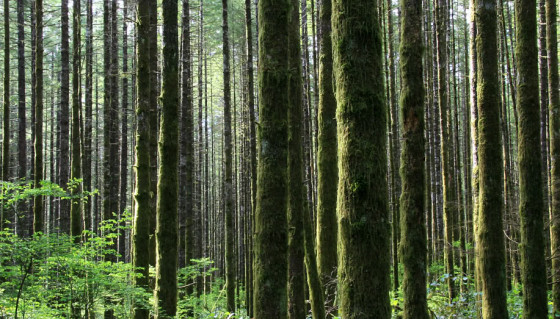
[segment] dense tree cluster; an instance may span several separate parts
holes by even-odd
[[[3,0],[1,51],[2,66],[0,240],[0,294],[0,317],[90,317],[177,318],[208,316],[250,318],[394,318],[546,318],[560,314],[560,168],[560,99],[556,0],[253,0]]]

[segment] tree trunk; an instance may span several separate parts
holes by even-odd
[[[480,279],[484,284],[479,288],[482,292],[482,312],[483,318],[508,318],[506,303],[505,266],[505,258],[502,215],[503,209],[503,168],[500,132],[500,91],[498,75],[497,16],[496,1],[484,2],[480,0],[475,0],[474,4],[476,19],[476,65],[477,101],[478,117],[476,122],[478,135],[478,165],[479,181],[478,214],[476,238],[478,254],[477,263]]]
[[[150,14],[154,14],[149,9],[149,0],[139,0],[137,4],[137,22],[136,76],[137,94],[136,107],[137,127],[135,137],[136,141],[135,176],[135,192],[134,196],[135,202],[133,242],[132,262],[134,266],[142,276],[135,278],[135,285],[149,291],[149,264],[150,258],[149,254],[151,206],[150,199],[150,146],[149,141],[150,131],[149,122],[151,77],[150,79],[149,42]],[[134,305],[134,319],[148,319],[150,315],[150,309],[143,308],[143,304],[139,303]]]
[[[546,0],[546,7],[547,39],[548,77],[549,110],[550,130],[550,154],[552,206],[550,221],[552,267],[553,281],[552,299],[554,304],[554,314],[560,313],[560,260],[559,256],[560,234],[560,171],[559,163],[560,157],[560,107],[558,61],[557,20],[557,12],[556,1],[552,0]]]
[[[543,216],[542,177],[540,152],[538,62],[538,53],[536,43],[537,34],[536,25],[536,0],[515,0],[515,12],[517,24],[515,33],[517,41],[516,47],[518,79],[517,94],[519,122],[518,133],[519,187],[520,200],[519,207],[521,223],[521,254],[524,312],[524,318],[547,318],[546,272],[544,255]]]
[[[93,93],[93,19],[92,0],[87,0],[86,7],[87,14],[86,23],[86,53],[85,90],[85,107],[84,130],[83,134],[84,138],[82,164],[83,174],[83,191],[92,191],[92,132],[93,128],[92,117]],[[92,218],[91,214],[92,203],[88,201],[84,205],[84,209],[85,229],[92,231]],[[96,201],[96,197],[92,197],[90,200]]]
[[[303,224],[304,204],[308,204],[304,200],[304,183],[302,174],[303,170],[302,141],[303,107],[302,103],[303,91],[301,75],[301,52],[299,26],[300,22],[298,6],[299,0],[291,0],[292,10],[289,18],[288,41],[289,50],[288,55],[290,73],[289,78],[289,101],[287,113],[288,117],[288,166],[287,175],[288,203],[287,207],[288,221],[288,319],[306,318],[304,286],[304,249]]]
[[[34,125],[35,129],[34,150],[34,187],[39,189],[40,183],[43,179],[43,37],[43,0],[35,0],[35,76],[35,80],[33,84],[35,95],[35,102],[34,106],[35,112]],[[43,232],[43,196],[37,196],[34,198],[33,211],[34,218],[33,225],[33,233]]]
[[[27,179],[27,145],[26,138],[27,134],[26,111],[26,92],[25,63],[25,49],[24,10],[24,0],[17,0],[17,15],[18,37],[18,112],[18,172],[17,176],[21,179]],[[19,225],[17,226],[23,231],[23,225]]]
[[[155,291],[156,319],[165,318],[174,318],[176,314],[177,300],[177,280],[176,275],[177,253],[177,214],[178,192],[178,108],[179,96],[178,65],[178,40],[177,27],[178,8],[176,0],[163,0],[162,6],[163,12],[163,55],[162,94],[161,98],[162,110],[160,124],[159,155],[161,160],[159,168],[158,183],[156,241],[156,276]]]
[[[69,151],[70,139],[69,123],[70,119],[69,111],[70,97],[70,84],[69,79],[70,75],[69,42],[69,28],[68,5],[68,0],[61,0],[61,46],[60,55],[61,59],[60,63],[61,67],[60,78],[60,137],[59,155],[60,161],[58,162],[59,178],[59,185],[67,190],[67,185],[69,181],[70,169],[70,155]],[[59,213],[58,220],[60,229],[59,231],[66,234],[70,234],[70,200],[61,200],[59,202]]]
[[[403,282],[404,306],[403,319],[420,318],[429,319],[426,296],[426,233],[424,207],[424,180],[425,176],[424,159],[424,92],[422,58],[422,1],[410,0],[401,0],[401,33],[400,64],[402,76],[402,95],[400,99],[400,112],[403,118],[402,147],[400,171],[402,182],[402,193],[400,199],[401,246],[400,256],[404,267]]]
[[[10,102],[10,60],[9,62],[10,54],[10,42],[9,5],[9,0],[4,0],[3,7],[4,5],[4,78],[3,89],[4,93],[3,100],[3,130],[2,135],[3,139],[2,162],[2,180],[7,182],[10,178],[9,174],[10,154]],[[0,226],[2,229],[5,227],[4,223],[5,221],[4,216],[5,210],[3,206],[1,209],[2,215],[0,218]]]
[[[319,86],[318,125],[318,142],[317,163],[318,167],[317,202],[317,249],[318,269],[324,292],[324,296],[328,306],[333,307],[336,290],[335,284],[337,263],[337,237],[336,196],[338,177],[337,167],[336,118],[336,101],[333,89],[333,71],[331,29],[331,19],[332,9],[331,0],[323,0],[319,12],[320,26],[319,39]]]
[[[81,83],[80,79],[81,75],[81,23],[80,0],[73,0],[73,50],[72,103],[72,137],[71,179],[81,179],[81,152],[80,129],[81,91]],[[81,199],[72,199],[70,210],[70,233],[79,243],[83,225],[81,203]],[[82,191],[82,183],[74,185],[71,192],[72,196],[78,196]]]
[[[259,17],[259,71],[258,75],[259,85],[259,130],[257,180],[257,204],[255,216],[254,275],[254,315],[255,319],[274,318],[282,319],[287,318],[287,246],[288,242],[286,209],[287,189],[287,141],[288,135],[287,114],[289,78],[288,51],[288,28],[290,5],[289,0],[262,0],[258,3]]]
[[[341,317],[349,319],[365,317],[372,314],[381,319],[390,318],[389,290],[390,286],[390,232],[386,177],[387,172],[386,133],[387,119],[382,70],[381,33],[374,1],[358,0],[334,0],[333,5],[333,55],[338,106],[337,111],[339,184],[338,189],[338,283]],[[366,24],[353,23],[353,21],[370,21]]]
[[[232,180],[232,150],[233,146],[232,141],[232,128],[231,99],[230,70],[229,29],[228,22],[228,0],[222,0],[222,14],[223,56],[224,106],[224,161],[225,171],[223,177],[225,192],[225,222],[226,232],[225,237],[226,241],[225,245],[226,279],[226,288],[227,310],[231,313],[235,312],[235,294],[236,284],[235,263],[234,238],[234,217],[235,213],[234,192],[234,186]]]

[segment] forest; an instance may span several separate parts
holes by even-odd
[[[557,0],[1,0],[0,72],[2,100],[0,119],[0,318],[115,318],[326,319],[560,318],[560,99]]]

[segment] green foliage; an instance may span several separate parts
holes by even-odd
[[[207,280],[213,277],[212,283],[208,285],[211,290],[200,296],[196,296],[196,291],[189,295],[183,294],[178,303],[178,309],[177,313],[179,318],[218,318],[222,319],[245,318],[249,318],[246,313],[246,309],[238,309],[236,313],[231,313],[227,311],[227,304],[225,288],[225,283],[223,279],[215,276],[217,268],[213,267],[214,262],[205,257],[201,259],[191,259],[192,265],[181,269],[178,272],[180,287],[180,291],[186,291],[187,285],[193,285],[198,277],[202,277]],[[245,304],[245,294],[243,286],[238,286],[238,290],[236,304],[239,305]]]

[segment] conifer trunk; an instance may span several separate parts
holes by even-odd
[[[139,0],[137,4],[137,22],[136,77],[137,95],[135,109],[137,120],[137,127],[135,135],[136,155],[134,167],[135,171],[135,192],[134,197],[135,203],[134,220],[135,218],[132,242],[132,261],[134,266],[142,276],[134,278],[135,286],[149,290],[149,246],[151,209],[150,196],[150,149],[149,140],[150,130],[149,126],[150,100],[150,75],[149,48],[148,40],[150,19],[149,0]],[[143,308],[141,304],[135,304],[133,315],[134,319],[149,319],[150,309]]]
[[[287,152],[288,132],[287,121],[289,68],[288,63],[288,27],[290,7],[290,0],[260,0],[258,4],[259,34],[259,70],[258,74],[259,88],[259,113],[257,187],[255,222],[254,267],[254,318],[259,319],[275,318],[280,319],[287,319],[287,218],[286,214],[287,184],[286,178],[287,170]]]
[[[476,50],[477,115],[476,124],[477,128],[479,189],[478,198],[476,237],[477,249],[477,263],[478,275],[482,284],[479,288],[482,292],[482,315],[484,319],[497,318],[507,318],[505,272],[505,249],[502,218],[503,212],[503,172],[502,151],[500,133],[500,90],[498,74],[497,19],[496,1],[474,0],[477,36],[475,40]]]
[[[159,152],[160,160],[157,190],[156,262],[155,302],[156,308],[155,319],[168,318],[174,318],[176,314],[177,302],[177,279],[176,275],[177,253],[177,220],[178,186],[178,106],[179,102],[178,59],[178,27],[177,23],[178,11],[177,0],[163,0],[162,6],[163,12],[163,59],[161,100],[162,108],[160,123]]]
[[[288,318],[293,319],[304,318],[306,314],[304,287],[304,258],[303,217],[305,201],[303,183],[302,129],[303,119],[302,113],[303,109],[302,98],[303,91],[301,75],[301,52],[299,26],[300,20],[298,6],[299,0],[291,0],[292,11],[289,18],[288,41],[289,51],[288,55],[289,65],[289,104],[287,112],[288,116],[288,169],[287,173],[288,203],[287,207],[288,221]]]
[[[560,169],[560,135],[560,103],[559,84],[558,61],[557,18],[557,12],[556,1],[552,0],[546,0],[547,41],[548,72],[549,116],[550,133],[551,182],[552,206],[550,220],[552,267],[553,280],[552,299],[554,306],[554,314],[560,313],[560,260],[559,256],[560,234]]]
[[[401,259],[404,269],[402,288],[404,296],[404,304],[403,319],[429,319],[426,296],[426,233],[424,207],[425,194],[424,141],[424,91],[422,62],[423,58],[422,19],[422,2],[417,0],[401,0],[401,26],[400,65],[402,77],[402,91],[400,99],[400,111],[403,122],[401,163],[400,172],[402,183],[402,192],[400,198]]]
[[[34,107],[35,111],[34,126],[35,135],[34,144],[34,187],[39,189],[40,183],[43,179],[43,37],[43,0],[35,0],[35,60],[35,80],[33,84],[35,95],[35,102]],[[34,217],[33,224],[33,233],[43,232],[43,196],[35,196],[33,206],[33,213]]]
[[[81,23],[80,0],[73,0],[73,51],[72,102],[72,133],[71,137],[72,143],[71,170],[71,179],[81,179],[81,152],[80,129],[81,89],[81,83],[80,79],[81,75]],[[79,242],[83,224],[81,204],[81,200],[72,198],[70,210],[70,234],[75,237],[75,240]],[[76,196],[82,192],[82,184],[78,183],[72,190],[72,195]]]
[[[540,155],[538,63],[536,17],[536,0],[515,0],[515,15],[517,23],[515,33],[517,40],[515,50],[517,57],[517,93],[519,125],[518,130],[519,192],[519,209],[521,224],[521,268],[523,286],[524,318],[547,318],[546,271],[544,253],[545,246],[543,232],[543,209],[541,160]]]
[[[232,140],[232,125],[231,103],[230,64],[228,13],[228,0],[222,0],[222,25],[223,47],[223,70],[224,92],[224,155],[225,157],[224,162],[225,172],[224,170],[225,214],[226,239],[225,248],[226,276],[226,290],[227,310],[230,312],[235,312],[235,299],[236,277],[235,270],[234,231],[234,217],[235,213],[234,192],[234,186],[232,180],[232,151],[233,147]]]
[[[18,50],[18,133],[18,173],[16,177],[26,179],[27,175],[27,146],[26,137],[27,133],[26,112],[26,89],[25,66],[25,48],[24,13],[24,0],[17,0],[17,16],[18,44],[17,42]],[[17,226],[22,229],[23,224]]]
[[[317,259],[318,269],[324,292],[325,299],[329,302],[326,306],[333,306],[336,286],[333,282],[336,277],[337,257],[337,235],[336,196],[338,177],[337,167],[336,118],[336,101],[333,89],[333,66],[332,55],[331,26],[332,4],[331,0],[323,0],[319,13],[319,29],[319,81],[318,122],[318,140],[317,163],[318,174],[317,193]]]
[[[340,300],[340,316],[346,319],[361,318],[374,318],[386,319],[390,317],[389,291],[390,287],[390,231],[386,181],[387,165],[386,142],[387,113],[383,81],[381,38],[381,31],[378,14],[374,8],[377,2],[368,0],[334,0],[332,18],[333,36],[333,50],[337,103],[338,161],[339,174],[337,210],[338,214],[338,293]],[[368,21],[368,23],[355,23],[355,21]]]

